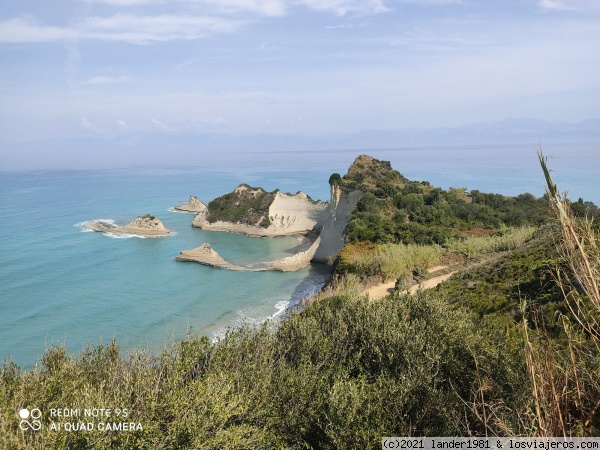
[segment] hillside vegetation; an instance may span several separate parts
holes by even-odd
[[[92,347],[73,357],[60,347],[50,348],[34,370],[25,371],[6,360],[0,373],[0,442],[7,448],[85,449],[89,448],[324,449],[381,449],[381,436],[594,436],[600,434],[600,249],[600,240],[596,223],[585,219],[598,213],[594,205],[585,201],[571,203],[559,196],[547,171],[549,194],[541,200],[529,194],[507,197],[457,189],[443,190],[407,180],[387,163],[360,156],[346,176],[329,179],[333,183],[347,183],[365,190],[367,199],[356,211],[348,228],[348,243],[338,258],[334,280],[316,296],[305,301],[305,309],[291,312],[283,322],[239,327],[217,342],[192,336],[165,349],[161,355],[153,357],[142,351],[123,355],[117,343]],[[143,429],[126,432],[85,432],[51,431],[47,411],[51,408],[126,408],[130,413],[127,421],[141,424]],[[470,263],[439,288],[409,296],[402,289],[374,302],[362,294],[365,281],[424,276],[433,264],[459,265]],[[44,413],[40,432],[21,432],[16,410],[38,407]]]
[[[357,207],[348,226],[347,235],[350,242],[369,241],[377,243],[432,244],[442,245],[450,239],[459,239],[475,233],[487,236],[495,234],[507,227],[538,226],[547,220],[547,199],[539,198],[527,193],[514,197],[509,197],[498,194],[487,194],[474,190],[467,192],[466,188],[458,188],[452,187],[447,190],[433,187],[427,182],[409,181],[398,172],[392,169],[389,162],[383,162],[367,156],[358,157],[342,180],[349,185],[362,188],[366,192]]]

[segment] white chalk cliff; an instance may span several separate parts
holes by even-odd
[[[179,261],[191,261],[215,267],[233,270],[250,270],[254,271],[271,270],[291,271],[300,269],[313,262],[331,265],[345,244],[345,230],[353,211],[364,194],[363,190],[349,187],[338,174],[334,174],[330,180],[330,202],[314,201],[301,191],[295,195],[285,194],[277,190],[270,193],[260,188],[253,188],[245,184],[239,185],[232,193],[218,198],[203,208],[194,218],[192,225],[206,230],[235,232],[253,236],[266,236],[271,237],[311,233],[318,236],[310,245],[293,255],[276,261],[255,263],[250,267],[240,267],[226,261],[207,244],[197,248],[183,251],[175,259]],[[358,163],[372,161],[371,157],[359,157],[348,172]],[[225,220],[214,220],[223,217],[237,218],[236,222]]]
[[[328,206],[321,217],[321,222],[319,223],[320,235],[320,245],[316,250],[312,260],[314,262],[326,264],[331,264],[345,244],[344,239],[344,231],[354,209],[364,193],[360,190],[356,189],[351,189],[335,184],[331,184],[330,199]]]
[[[194,226],[209,230],[238,232],[254,236],[276,236],[305,233],[309,230],[319,233],[319,237],[306,248],[293,255],[275,261],[255,263],[252,267],[241,267],[224,260],[208,243],[194,249],[182,251],[175,259],[179,261],[190,261],[214,267],[238,271],[263,271],[267,270],[290,271],[298,270],[305,267],[312,262],[331,264],[344,245],[344,231],[354,209],[364,193],[360,190],[348,188],[332,183],[329,203],[311,201],[303,192],[292,196],[278,192],[269,208],[270,224],[268,228],[221,221],[210,224],[206,218],[207,211],[198,214],[194,220]],[[237,189],[246,189],[241,186]]]
[[[257,217],[256,222],[252,224],[219,220],[212,222],[208,221],[210,212],[207,208],[197,214],[193,221],[192,226],[212,231],[225,231],[245,234],[250,236],[267,237],[302,234],[312,230],[321,221],[321,217],[327,206],[326,202],[312,200],[305,194],[301,192],[291,195],[276,191],[273,195],[273,199],[268,208],[268,213]],[[265,192],[261,189],[253,189],[246,185],[240,185],[232,193],[236,195],[255,196]],[[259,224],[268,218],[269,225],[265,227]]]

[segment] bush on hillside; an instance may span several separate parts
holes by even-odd
[[[0,373],[0,409],[7,412],[35,406],[46,412],[53,407],[87,408],[98,407],[126,408],[130,413],[127,421],[142,423],[143,430],[128,432],[87,432],[49,431],[50,416],[44,413],[42,431],[22,434],[15,419],[0,416],[6,447],[74,449],[95,448],[323,448],[381,448],[381,436],[437,435],[480,435],[508,430],[520,434],[518,412],[526,384],[519,355],[507,352],[503,333],[480,324],[466,311],[449,309],[442,300],[430,294],[416,297],[390,297],[371,304],[362,297],[339,295],[320,301],[300,313],[293,314],[273,330],[268,323],[257,328],[244,327],[228,333],[222,340],[212,344],[205,339],[192,339],[168,347],[159,358],[140,352],[122,356],[116,344],[90,348],[77,357],[69,357],[63,348],[49,349],[40,366],[23,374],[14,364],[6,363]],[[493,419],[484,424],[476,408],[484,407]]]

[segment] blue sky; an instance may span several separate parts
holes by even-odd
[[[0,143],[8,144],[36,140],[90,137],[114,137],[152,133],[269,133],[311,136],[354,133],[365,129],[452,127],[467,123],[497,121],[511,116],[572,122],[600,117],[600,0],[59,0],[3,0],[0,6]]]

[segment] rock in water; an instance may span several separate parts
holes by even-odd
[[[190,196],[188,202],[181,205],[175,207],[174,209],[178,211],[194,213],[201,213],[206,210],[207,206],[196,197],[194,196]]]
[[[161,221],[155,217],[148,214],[138,217],[126,225],[121,227],[105,221],[100,220],[84,222],[82,226],[93,231],[108,233],[112,235],[123,236],[131,235],[141,237],[159,237],[171,234],[171,230],[167,229]]]

